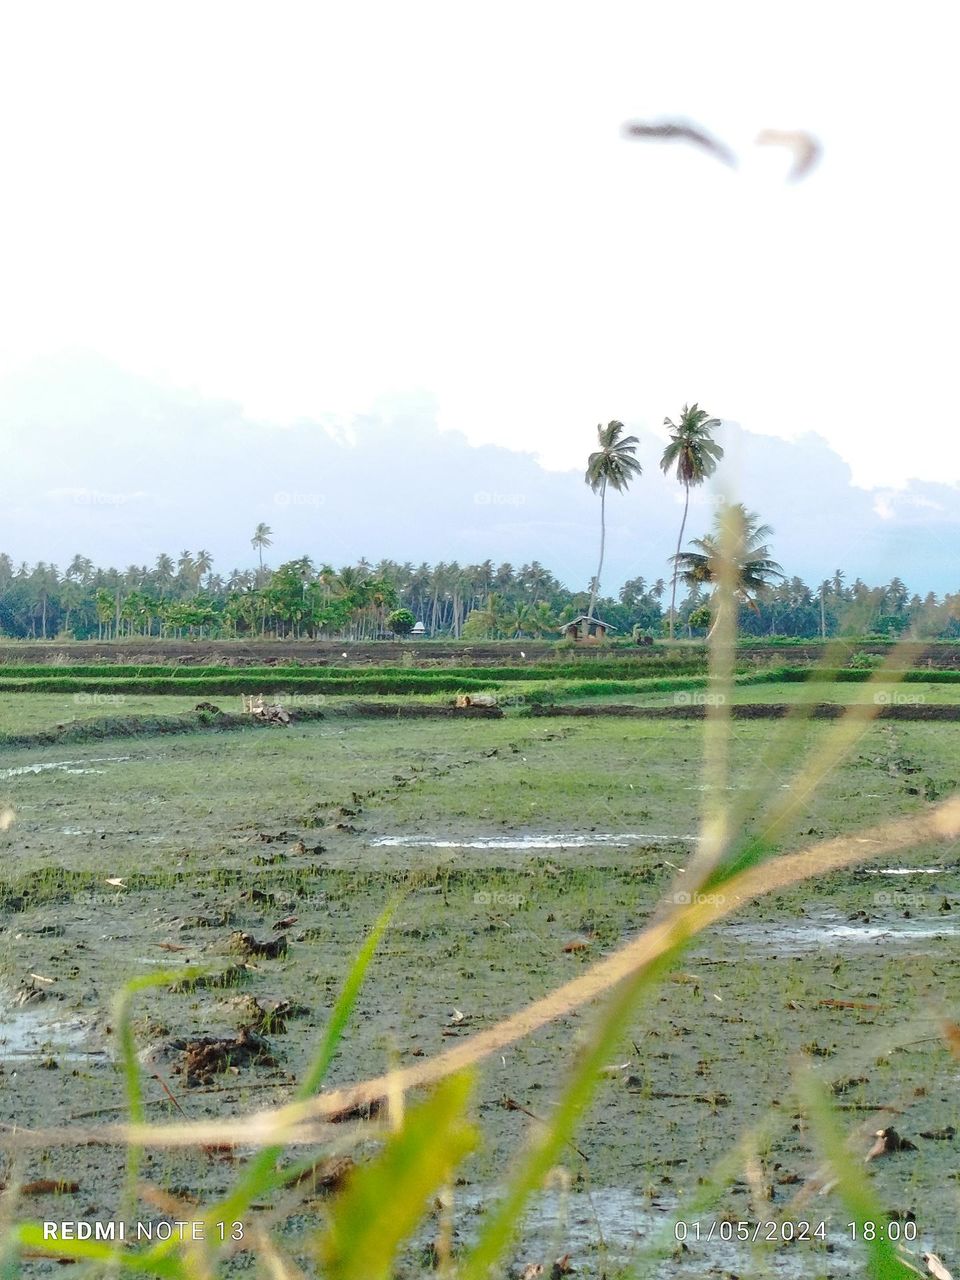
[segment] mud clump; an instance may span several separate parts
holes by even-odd
[[[295,843],[290,846],[290,852],[296,855],[319,854],[325,852],[325,846],[319,842],[309,846],[303,839],[298,839]]]
[[[319,1195],[338,1191],[343,1185],[347,1177],[355,1167],[355,1162],[349,1155],[322,1158],[309,1168],[292,1175],[284,1181],[283,1186],[289,1188],[297,1187],[308,1195]]]
[[[45,1001],[51,993],[44,987],[35,983],[32,979],[28,979],[19,986],[14,996],[13,1003],[16,1007],[22,1007]]]
[[[308,1016],[310,1012],[308,1007],[295,1001],[281,998],[245,996],[237,998],[235,1006],[243,1023],[243,1029],[262,1034],[286,1034],[288,1021]]]
[[[173,1068],[173,1074],[183,1076],[188,1087],[213,1084],[216,1075],[221,1074],[231,1069],[254,1065],[275,1067],[279,1065],[266,1040],[249,1028],[241,1028],[236,1037],[230,1038],[205,1037],[190,1041],[178,1040],[170,1043],[170,1048],[182,1052],[184,1060]]]
[[[327,1123],[334,1124],[358,1120],[368,1120],[376,1118],[386,1109],[387,1101],[385,1097],[376,1098],[329,1113],[324,1118]]]
[[[231,937],[231,947],[249,956],[254,956],[264,958],[279,958],[287,953],[289,945],[287,937],[283,934],[273,939],[267,940],[258,940],[248,933],[241,931],[236,931]]]

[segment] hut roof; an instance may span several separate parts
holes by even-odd
[[[587,615],[581,615],[571,620],[561,624],[561,629],[566,629],[573,625],[577,625],[582,622],[587,622],[596,625],[601,626],[607,630],[616,631],[617,628],[598,617],[590,617]]]

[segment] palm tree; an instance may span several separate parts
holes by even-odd
[[[547,601],[539,600],[534,607],[529,623],[533,638],[542,638],[547,634],[557,630],[557,620]]]
[[[188,550],[184,549],[180,554],[177,561],[177,573],[176,582],[178,594],[181,598],[186,596],[193,582],[194,569],[193,554]]]
[[[637,436],[622,437],[623,425],[620,421],[611,421],[605,426],[599,423],[597,429],[599,449],[589,456],[584,480],[595,493],[599,491],[601,498],[601,536],[599,565],[592,587],[588,610],[588,617],[593,617],[603,564],[605,547],[605,499],[608,486],[619,492],[625,491],[633,478],[642,474],[642,467],[636,458]]]
[[[672,641],[674,634],[675,603],[678,572],[678,561],[688,514],[690,489],[699,485],[714,472],[725,451],[712,439],[711,432],[721,425],[720,420],[710,416],[696,404],[684,406],[679,423],[675,424],[670,418],[664,418],[664,425],[671,430],[671,437],[659,463],[665,475],[675,468],[677,477],[685,489],[684,507],[674,563],[669,621],[669,636]]]
[[[85,586],[93,567],[92,560],[78,553],[73,558],[64,575],[66,579]]]
[[[59,582],[59,577],[56,565],[40,561],[30,575],[30,580],[40,611],[42,628],[41,633],[43,639],[47,638],[48,605],[50,601],[51,594],[57,590]]]
[[[518,601],[506,618],[506,625],[512,634],[512,638],[520,638],[527,630],[532,628],[535,621],[532,607],[524,601]]]
[[[270,547],[272,544],[272,529],[266,524],[261,522],[256,525],[254,534],[251,540],[251,546],[259,552],[259,566],[262,574],[263,564],[263,558],[262,554],[264,547]]]
[[[193,569],[195,584],[195,594],[199,594],[202,577],[210,572],[213,564],[213,557],[207,549],[202,549],[197,552],[194,560]]]
[[[758,523],[759,517],[740,504],[718,510],[714,523],[714,531],[692,542],[697,551],[679,552],[673,559],[679,575],[688,586],[698,589],[704,584],[715,584],[721,579],[721,566],[725,548],[722,544],[722,528],[728,513],[732,516],[736,535],[732,556],[734,592],[739,602],[757,610],[757,600],[776,580],[784,577],[781,566],[770,557],[770,549],[765,541],[773,532],[770,526]],[[715,617],[711,634],[718,622]]]
[[[160,553],[157,557],[154,568],[154,581],[161,597],[166,589],[170,587],[174,580],[175,563],[167,553]]]

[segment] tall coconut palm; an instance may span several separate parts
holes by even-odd
[[[632,479],[642,474],[642,468],[636,457],[637,437],[621,435],[625,427],[621,422],[613,420],[605,426],[598,424],[597,431],[599,448],[589,456],[584,480],[595,493],[599,492],[601,497],[601,534],[599,563],[597,573],[593,581],[588,610],[588,617],[593,617],[602,572],[605,548],[605,501],[607,488],[611,487],[618,492],[626,491]]]
[[[193,569],[195,588],[195,594],[199,594],[202,579],[204,575],[209,574],[213,564],[213,556],[207,549],[202,549],[197,552],[194,560]]]
[[[684,487],[684,506],[674,563],[669,620],[669,638],[674,638],[675,606],[679,556],[688,514],[690,489],[699,485],[714,472],[725,451],[712,438],[712,431],[721,425],[719,419],[709,417],[706,411],[695,405],[684,407],[678,424],[667,418],[663,422],[671,431],[671,437],[659,463],[665,475],[675,468],[677,478]]]
[[[154,581],[161,598],[167,589],[173,585],[175,565],[171,557],[165,553],[161,553],[157,556],[153,573]]]
[[[82,585],[86,585],[89,580],[90,574],[93,568],[93,562],[88,558],[80,554],[76,554],[65,572],[65,578]]]
[[[266,524],[261,522],[256,525],[254,534],[251,540],[251,546],[259,552],[259,565],[261,573],[263,568],[263,548],[272,546],[272,529]]]
[[[756,610],[758,600],[776,581],[784,578],[781,566],[772,558],[766,540],[773,532],[769,525],[759,523],[759,517],[741,504],[717,511],[712,532],[692,541],[696,551],[679,552],[673,559],[679,575],[688,586],[697,589],[704,584],[717,584],[721,577],[721,564],[726,548],[722,546],[722,529],[726,512],[732,517],[736,535],[732,552],[734,592],[739,602]]]

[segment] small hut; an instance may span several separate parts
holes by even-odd
[[[616,631],[615,627],[599,618],[586,615],[581,615],[566,623],[562,624],[561,631],[563,638],[580,643],[600,644],[604,642],[608,632]]]
[[[421,638],[425,635],[426,629],[422,621],[418,620],[413,627],[410,633],[412,637]]]

